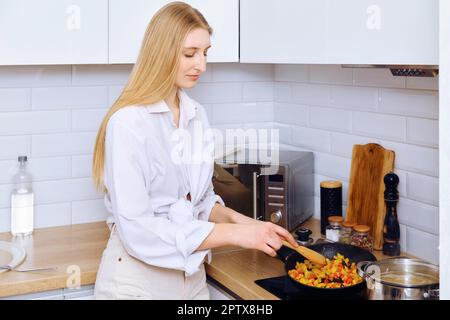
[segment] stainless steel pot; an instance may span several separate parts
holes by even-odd
[[[405,258],[392,258],[379,261],[362,261],[357,264],[359,274],[366,279],[369,300],[435,300],[439,299],[439,269],[437,266],[421,260]]]

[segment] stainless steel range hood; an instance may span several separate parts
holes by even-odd
[[[437,65],[372,65],[350,64],[343,64],[342,67],[347,68],[377,68],[390,69],[393,76],[401,76],[422,77],[434,77],[438,75],[439,70]]]

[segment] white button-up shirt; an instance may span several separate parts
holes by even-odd
[[[105,205],[110,214],[107,220],[108,225],[115,223],[124,246],[129,254],[150,265],[181,270],[190,275],[196,272],[207,256],[209,264],[211,257],[210,250],[195,251],[213,229],[214,224],[208,221],[212,208],[216,202],[224,204],[221,198],[214,193],[212,183],[214,146],[211,134],[207,134],[209,126],[205,110],[201,105],[189,97],[183,90],[179,88],[180,106],[179,128],[175,125],[172,113],[164,101],[149,106],[131,106],[123,108],[113,114],[108,123],[106,133],[104,182],[108,191],[105,197]],[[190,192],[191,202],[185,197]]]

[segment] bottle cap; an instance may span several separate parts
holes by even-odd
[[[370,227],[366,225],[355,225],[353,228],[356,232],[365,233],[369,232],[370,231]]]
[[[343,222],[342,225],[344,227],[348,228],[352,228],[358,224],[356,222],[352,222],[347,220]]]
[[[342,223],[344,219],[343,218],[342,216],[329,216],[328,219],[329,222],[332,223]]]

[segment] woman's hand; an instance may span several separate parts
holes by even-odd
[[[292,235],[285,229],[277,225],[270,222],[265,222],[254,220],[254,223],[242,224],[238,224],[234,225],[234,244],[241,247],[260,250],[271,256],[276,257],[276,252],[282,245],[282,239],[284,239],[295,247],[299,246]]]

